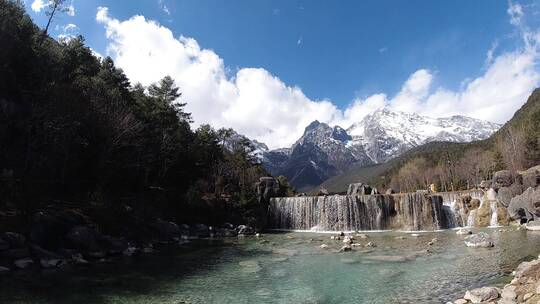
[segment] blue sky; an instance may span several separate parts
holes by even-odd
[[[538,85],[536,37],[538,2],[476,1],[306,1],[292,0],[270,1],[236,0],[232,1],[204,0],[182,1],[162,0],[120,1],[72,0],[73,14],[64,14],[55,20],[53,35],[82,34],[91,48],[99,54],[112,56],[133,82],[150,83],[169,73],[185,91],[184,95],[197,124],[202,123],[233,127],[274,147],[289,145],[313,118],[347,127],[374,109],[383,105],[399,110],[434,116],[461,114],[503,123],[522,104],[532,89]],[[46,0],[26,0],[28,12],[40,26],[46,23],[44,11],[39,4],[46,4]]]

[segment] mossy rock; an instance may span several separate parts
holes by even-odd
[[[477,209],[477,210],[475,222],[475,226],[478,227],[485,227],[489,226],[491,219],[491,211],[490,204],[487,202]]]
[[[497,209],[498,221],[499,225],[503,225],[505,226],[509,225],[509,222],[510,218],[507,209],[504,207],[498,207]]]

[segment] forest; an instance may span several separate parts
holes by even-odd
[[[47,35],[47,27],[41,30],[25,12],[21,1],[0,0],[0,128],[0,208],[2,216],[17,216],[27,219],[37,211],[49,208],[74,208],[91,209],[95,213],[113,215],[117,210],[132,209],[140,217],[160,217],[181,223],[203,222],[207,224],[219,224],[227,221],[254,224],[261,223],[261,209],[254,185],[260,177],[269,175],[251,153],[253,148],[249,140],[230,129],[215,129],[206,124],[194,129],[190,126],[191,116],[184,108],[189,101],[183,97],[181,89],[169,75],[147,87],[129,81],[121,69],[117,67],[111,58],[99,58],[86,46],[83,36],[58,41]],[[60,6],[49,13],[50,19],[62,11]]]

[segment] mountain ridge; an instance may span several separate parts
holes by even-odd
[[[459,115],[439,118],[433,118],[413,113],[407,113],[393,110],[383,107],[367,115],[361,120],[345,129],[338,125],[332,126],[326,123],[315,120],[306,127],[302,136],[289,148],[283,148],[272,150],[260,150],[259,159],[268,171],[274,175],[283,175],[287,177],[293,186],[300,190],[308,189],[318,185],[330,178],[348,171],[351,167],[368,166],[386,162],[398,156],[411,149],[433,141],[467,142],[487,138],[500,128],[499,124],[494,123]]]

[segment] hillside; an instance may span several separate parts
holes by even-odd
[[[385,163],[362,167],[355,167],[340,175],[331,178],[311,190],[311,192],[316,192],[320,188],[325,188],[329,191],[338,193],[346,191],[348,184],[355,182],[366,182],[382,188],[390,188],[392,179],[397,179],[397,174],[402,168],[416,159],[422,159],[433,166],[449,163],[456,164],[465,163],[465,159],[480,151],[494,155],[489,170],[480,173],[489,175],[493,170],[508,167],[504,162],[501,148],[510,136],[517,137],[522,142],[523,162],[523,166],[538,164],[540,160],[539,148],[540,136],[540,89],[536,89],[524,104],[502,128],[486,139],[466,143],[444,142],[430,142],[412,149]],[[518,155],[509,155],[513,158],[518,158]]]

